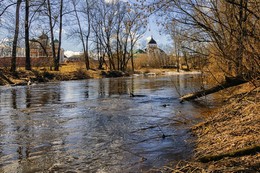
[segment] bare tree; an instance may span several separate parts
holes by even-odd
[[[8,9],[17,4],[17,2],[11,2],[7,3],[6,1],[2,0],[0,2],[0,18]]]
[[[49,21],[49,25],[51,37],[51,42],[52,54],[53,58],[54,70],[57,71],[59,70],[60,56],[61,46],[62,30],[63,22],[62,24],[63,18],[63,0],[59,0],[58,3],[56,3],[59,8],[58,12],[57,13],[59,14],[54,14],[53,16],[54,6],[55,5],[51,4],[50,0],[47,0],[47,13]],[[59,36],[57,53],[56,50],[56,44],[55,46],[56,40],[54,40],[54,29],[55,25],[58,21],[59,23],[59,28],[58,30]]]
[[[72,9],[74,16],[76,20],[76,25],[75,25],[77,29],[73,28],[71,32],[72,32],[71,35],[76,35],[79,39],[82,45],[84,57],[85,65],[86,69],[89,70],[90,68],[89,46],[90,42],[91,31],[92,21],[92,15],[94,7],[94,3],[96,3],[95,1],[91,1],[87,0],[85,1],[71,0],[72,5],[73,9]]]
[[[128,52],[129,52],[129,56],[127,60],[124,63],[124,67],[125,69],[130,58],[131,62],[132,73],[133,71],[134,73],[134,59],[133,61],[134,55],[134,48],[138,40],[140,40],[140,39],[146,31],[147,17],[143,12],[132,5],[131,4],[127,4],[129,7],[127,11],[126,20],[126,25],[125,30],[126,28],[126,33],[129,34],[129,37],[127,37],[127,41],[129,42],[128,50],[126,51],[125,49],[125,53]],[[125,48],[127,48],[126,45]]]
[[[16,10],[15,17],[16,18],[15,23],[15,31],[13,40],[12,51],[11,67],[11,72],[14,73],[16,72],[16,62],[17,48],[17,44],[19,32],[19,23],[20,19],[19,21],[20,10],[21,2],[22,2],[21,0],[17,0],[16,6]]]
[[[103,3],[96,8],[98,9],[94,16],[95,22],[92,28],[96,34],[97,39],[100,44],[104,49],[108,58],[109,65],[111,70],[119,70],[124,71],[127,69],[127,65],[130,59],[133,58],[133,51],[135,45],[138,39],[140,39],[142,34],[144,34],[145,30],[146,17],[142,12],[137,9],[130,9],[135,7],[130,4],[120,1],[114,1],[107,4],[108,3]],[[134,66],[132,62],[132,69],[134,69]],[[133,59],[131,60],[133,63]]]
[[[217,1],[199,0],[195,1],[191,0],[186,0],[182,1],[178,0],[173,0],[165,2],[157,0],[153,2],[148,2],[147,8],[156,7],[151,11],[155,11],[161,14],[166,13],[165,21],[173,20],[179,22],[185,29],[196,30],[199,34],[190,36],[190,39],[195,43],[203,44],[203,47],[208,50],[209,54],[216,58],[216,64],[220,70],[224,72],[228,76],[232,76],[240,78],[252,78],[251,74],[258,74],[259,72],[259,47],[259,29],[256,28],[259,26],[259,18],[258,14],[260,7],[259,3],[255,0],[223,0]]]
[[[97,57],[99,64],[99,69],[103,69],[103,64],[107,65],[105,59],[106,53],[107,53],[105,44],[103,38],[103,27],[102,12],[99,11],[102,9],[100,3],[102,2],[99,2],[99,4],[98,2],[93,10],[92,16],[93,20],[91,24],[91,28],[93,32],[93,41],[95,42],[96,46],[96,51]]]

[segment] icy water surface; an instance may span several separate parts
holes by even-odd
[[[199,113],[204,106],[188,103],[180,104],[178,100],[179,94],[194,91],[201,86],[196,75],[182,75],[178,76],[146,77],[138,77],[107,79],[95,79],[80,81],[70,81],[18,87],[0,87],[0,172],[12,173],[51,172],[141,172],[153,168],[159,167],[170,162],[190,157],[192,150],[191,137],[187,130],[187,125],[179,124],[175,119],[181,114],[189,118]],[[134,93],[135,97],[129,97],[129,91]]]

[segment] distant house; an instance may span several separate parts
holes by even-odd
[[[30,40],[30,54],[31,58],[39,58],[48,57],[52,57],[52,49],[51,44],[49,40],[49,37],[44,33],[37,38],[38,39],[34,39]],[[56,38],[54,41],[55,48],[55,52],[57,56],[58,50],[59,42]],[[64,60],[64,49],[61,48],[60,55],[60,62],[63,62]]]

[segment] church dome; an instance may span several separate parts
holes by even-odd
[[[151,36],[151,40],[147,43],[150,44],[157,44],[157,43]]]

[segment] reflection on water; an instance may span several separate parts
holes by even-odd
[[[180,76],[170,76],[146,78],[131,78],[97,79],[81,81],[69,81],[11,88],[12,87],[0,87],[0,172],[64,172],[68,171],[81,172],[122,172],[137,172],[161,166],[170,161],[177,161],[190,156],[193,146],[189,143],[190,137],[186,130],[187,126],[176,124],[173,120],[180,114],[191,117],[199,113],[202,107],[191,103],[179,104],[178,100],[179,94],[191,91],[201,87],[196,75],[182,75]],[[129,91],[141,97],[129,97]]]

